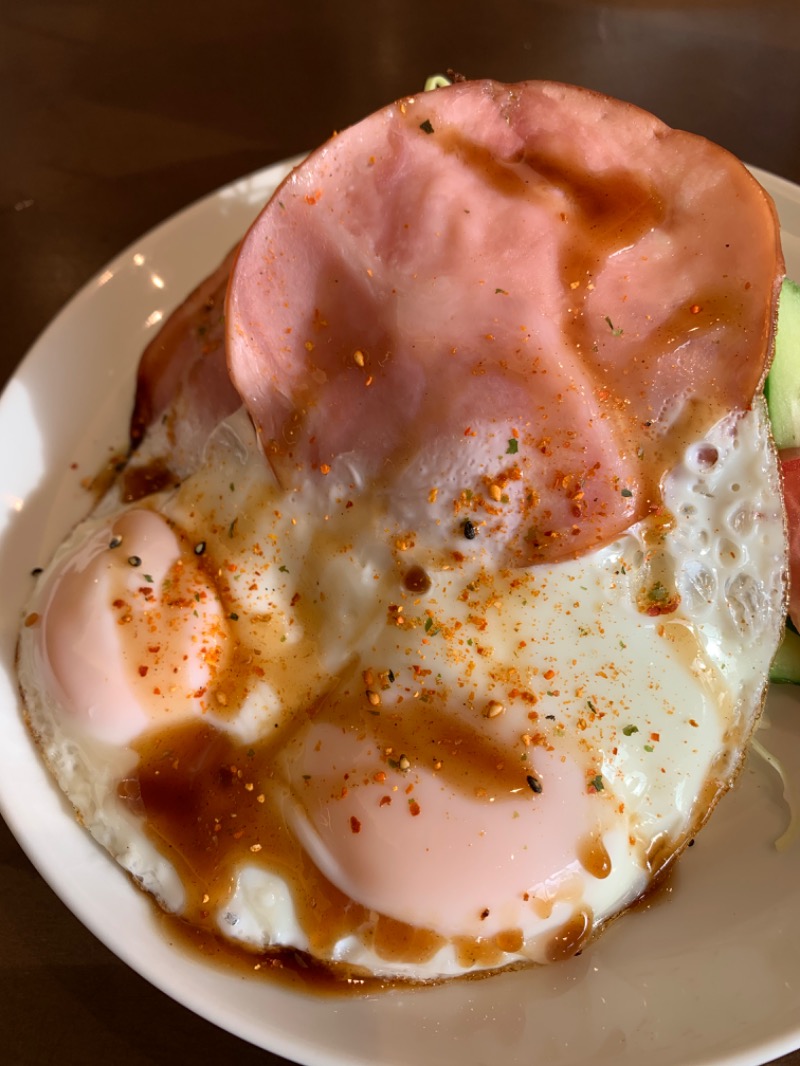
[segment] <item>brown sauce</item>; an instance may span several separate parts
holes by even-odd
[[[411,774],[417,766],[434,767],[441,780],[456,791],[487,802],[522,794],[527,802],[537,802],[526,779],[532,774],[546,786],[546,781],[536,769],[535,758],[521,740],[515,745],[505,745],[471,725],[467,717],[453,709],[451,693],[445,688],[426,687],[425,681],[407,684],[404,674],[398,674],[394,688],[409,688],[412,697],[406,696],[401,704],[393,704],[386,695],[379,714],[370,713],[360,693],[352,700],[345,685],[315,712],[315,721],[333,723],[345,731],[358,733],[375,751],[375,771],[387,770],[396,771],[394,764],[404,756]],[[425,698],[413,699],[413,692],[420,692]],[[477,707],[474,712],[476,720],[483,721]],[[520,758],[523,753],[528,754],[525,762]]]
[[[404,587],[408,590],[415,593],[426,593],[431,587],[431,579],[427,572],[420,566],[414,565],[407,570],[404,576],[403,581]]]
[[[122,454],[118,453],[111,456],[92,477],[82,482],[83,487],[89,491],[97,502],[106,494],[125,468],[127,457]]]
[[[378,956],[388,961],[399,961],[421,963],[429,961],[446,943],[445,938],[431,931],[413,927],[385,916],[379,916],[376,921],[371,945]]]
[[[519,951],[523,944],[522,932],[518,930],[507,930],[486,938],[455,937],[454,942],[458,964],[466,968],[472,966],[478,965],[489,968],[497,968],[502,964],[504,952],[510,951],[514,952]]]
[[[212,965],[247,978],[265,979],[293,989],[312,992],[317,995],[338,996],[381,992],[402,985],[402,981],[389,981],[349,968],[322,963],[305,953],[285,948],[276,948],[261,952],[237,946],[219,934],[192,925],[182,918],[164,912],[156,907],[156,917],[166,939],[173,946]]]
[[[605,879],[611,872],[612,867],[610,857],[600,836],[592,835],[579,842],[578,860],[586,871],[592,876],[598,879]]]
[[[555,962],[567,959],[579,953],[592,936],[593,917],[587,909],[581,909],[552,936],[547,952],[548,961]]]
[[[422,963],[431,958],[446,941],[440,936],[373,912],[347,898],[315,866],[289,830],[282,811],[287,786],[275,769],[274,746],[268,741],[246,747],[205,723],[195,721],[147,735],[136,745],[140,760],[135,774],[121,783],[117,794],[135,815],[145,817],[149,837],[176,869],[187,893],[182,922],[173,921],[196,950],[227,960],[241,954],[245,970],[254,967],[252,952],[222,943],[216,924],[216,914],[228,899],[238,868],[245,863],[280,873],[291,891],[298,921],[308,937],[312,956],[328,957],[336,943],[347,936],[357,936],[385,960]],[[454,942],[459,960],[466,966],[472,962],[491,967],[502,966],[504,952],[517,952],[523,945],[520,931],[508,930],[489,938],[459,937]],[[296,952],[267,953],[261,960],[270,972],[287,968],[307,979],[307,960]]]
[[[121,481],[121,498],[124,503],[135,502],[155,493],[174,487],[179,484],[179,480],[163,460],[157,459],[143,465],[128,465],[122,474]]]
[[[433,979],[421,982],[405,978],[380,978],[359,969],[341,964],[325,964],[304,952],[288,948],[274,948],[267,951],[247,950],[210,931],[198,929],[181,918],[163,911],[153,904],[157,921],[170,945],[214,966],[249,979],[264,979],[292,989],[332,997],[375,994],[394,989],[410,988],[423,984],[430,986],[441,984],[443,979]],[[466,938],[458,957],[468,966],[471,959],[502,960],[497,943],[475,947],[476,942]],[[446,979],[450,981],[469,981],[482,980],[497,973],[496,969],[489,968]],[[509,968],[518,969],[534,964],[518,963]],[[505,934],[497,934],[501,944]]]

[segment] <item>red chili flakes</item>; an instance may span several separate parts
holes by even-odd
[[[639,611],[651,617],[656,617],[674,612],[680,604],[680,595],[675,591],[670,592],[661,582],[656,582],[651,588],[640,590],[637,599],[637,604]]]
[[[144,677],[147,675],[149,668],[147,665],[139,665],[138,670],[139,676]]]
[[[555,676],[555,672],[553,669],[549,669],[543,674],[543,678],[548,681],[553,679]]]
[[[409,811],[412,816],[415,817],[419,815],[421,811],[421,808],[416,800],[409,800]]]
[[[381,797],[379,804],[380,807],[391,805],[392,801],[391,796],[385,795]]]
[[[657,732],[651,732],[650,737],[651,740],[656,742],[660,740],[660,734]]]
[[[678,608],[680,600],[676,599],[660,605],[651,605],[646,608],[644,613],[650,617],[656,617],[665,614],[673,613]]]
[[[361,829],[361,823],[357,817],[351,815],[350,820],[350,825],[352,833],[356,834],[360,833]]]

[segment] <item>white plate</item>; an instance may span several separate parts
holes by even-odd
[[[648,909],[627,916],[578,958],[552,967],[435,988],[350,999],[316,998],[216,970],[172,948],[155,925],[150,904],[78,826],[46,775],[20,721],[13,660],[19,612],[31,586],[30,569],[44,562],[64,533],[89,505],[79,479],[95,471],[114,445],[124,446],[137,358],[159,322],[222,257],[288,168],[279,165],[229,187],[195,205],[138,241],[77,295],[37,342],[0,399],[0,571],[3,577],[0,689],[0,809],[19,841],[53,889],[90,930],[145,978],[191,1009],[248,1041],[309,1066],[510,1066],[540,1062],[553,1066],[756,1066],[800,1046],[800,844],[781,854],[772,845],[788,822],[777,777],[756,757],[750,758],[735,794],[727,797],[678,870],[671,889]],[[781,757],[788,772],[800,781],[800,699],[784,690],[769,695],[769,726],[760,736]],[[789,274],[800,277],[800,188],[769,175],[757,174],[774,196],[782,222]]]

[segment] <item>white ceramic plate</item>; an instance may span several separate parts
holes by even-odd
[[[171,947],[157,927],[148,902],[76,823],[42,767],[20,721],[13,658],[19,613],[31,586],[30,569],[42,563],[89,502],[79,483],[125,440],[137,358],[163,316],[222,258],[288,168],[279,165],[220,191],[167,222],[129,248],[71,302],[35,345],[0,400],[0,569],[3,579],[0,685],[0,808],[15,835],[52,888],[93,933],[149,981],[202,1016],[257,1045],[309,1066],[512,1066],[540,1062],[555,1066],[756,1066],[800,1046],[800,843],[780,854],[773,845],[789,819],[778,778],[758,757],[751,755],[736,791],[725,800],[678,870],[670,890],[648,908],[625,917],[581,956],[557,966],[436,988],[351,999],[315,998],[213,969]],[[800,697],[787,690],[772,692],[763,743],[780,754],[788,773],[800,782]],[[782,221],[788,272],[800,278],[800,189],[781,179],[758,174],[775,198]]]

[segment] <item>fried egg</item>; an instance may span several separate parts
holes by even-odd
[[[484,546],[479,524],[444,551],[397,529],[382,495],[357,494],[343,477],[280,487],[243,410],[220,422],[196,470],[178,486],[126,503],[120,485],[76,528],[38,581],[21,630],[18,663],[27,718],[45,759],[87,829],[163,908],[249,952],[294,948],[345,972],[422,981],[571,956],[647,890],[692,838],[735,777],[763,701],[766,675],[782,630],[785,589],[785,541],[778,475],[763,405],[727,416],[689,446],[664,481],[661,507],[598,551],[525,569],[504,568]],[[155,434],[132,461],[143,470],[164,445]]]

